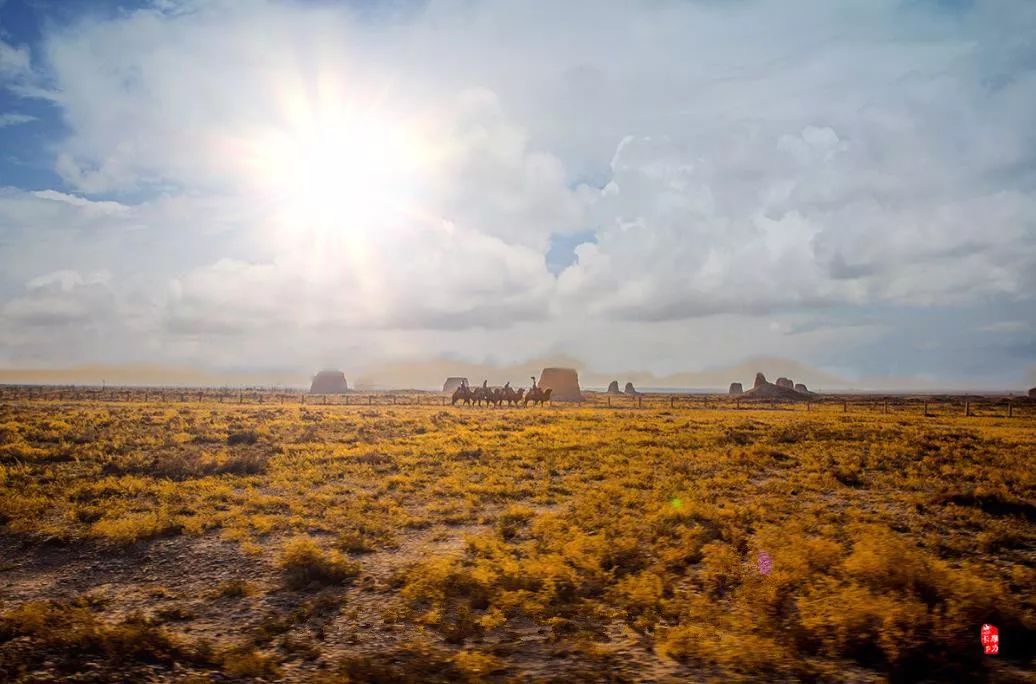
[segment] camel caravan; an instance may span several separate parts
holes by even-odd
[[[513,389],[510,385],[510,381],[501,387],[490,387],[485,379],[481,386],[473,388],[468,385],[466,379],[461,379],[460,384],[452,391],[452,405],[462,402],[463,404],[480,406],[484,403],[488,406],[494,406],[498,407],[505,403],[509,406],[528,406],[530,401],[535,405],[542,405],[551,401],[552,388],[542,388],[537,385],[534,375],[532,381],[532,387],[526,392],[525,388]]]

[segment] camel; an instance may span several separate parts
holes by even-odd
[[[505,402],[512,406],[516,401],[516,397],[521,395],[510,387],[510,382],[508,382],[502,387],[492,388],[491,400],[493,405],[499,407]]]
[[[460,400],[466,405],[476,405],[481,406],[484,401],[488,405],[499,407],[505,402],[510,406],[517,406],[527,398],[524,388],[515,391],[508,382],[502,387],[489,387],[485,380],[482,385],[473,389],[464,383],[454,391],[452,397],[452,404],[456,405]]]
[[[549,402],[553,388],[548,388],[543,390],[538,387],[534,387],[527,393],[524,399],[524,406],[528,406],[529,401],[532,401],[536,405],[540,405]]]
[[[473,390],[472,398],[476,405],[480,406],[484,400],[488,405],[491,402],[492,392],[488,385],[488,381],[484,380],[483,385]]]
[[[455,389],[452,395],[452,405],[456,405],[458,401],[462,401],[466,404],[470,406],[472,398],[472,390],[465,384],[463,384]]]

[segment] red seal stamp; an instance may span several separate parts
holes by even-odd
[[[984,649],[984,653],[988,655],[993,655],[998,654],[999,640],[999,635],[997,627],[991,624],[983,624],[980,633],[980,639]]]

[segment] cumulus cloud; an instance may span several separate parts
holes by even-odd
[[[103,272],[84,274],[74,271],[59,271],[34,278],[26,284],[26,293],[7,302],[0,315],[13,324],[48,326],[95,321],[110,308],[110,290],[107,286],[111,275]]]
[[[67,299],[100,288],[113,293],[119,315],[133,322],[125,345],[151,354],[198,354],[230,340],[252,361],[290,353],[286,329],[319,348],[328,336],[391,353],[456,348],[471,338],[506,355],[562,351],[620,365],[657,364],[657,372],[739,360],[729,355],[779,350],[799,356],[857,335],[856,363],[881,370],[878,350],[894,310],[935,309],[948,321],[965,313],[977,336],[1010,332],[978,314],[990,303],[1024,309],[1036,286],[1036,174],[1034,5],[982,2],[950,11],[936,3],[659,2],[627,4],[435,1],[400,10],[359,13],[347,6],[281,2],[166,2],[112,16],[90,16],[48,28],[33,65],[26,48],[0,44],[0,75],[25,81],[34,67],[67,127],[51,158],[65,188],[0,191],[0,241],[4,247],[0,294],[9,322],[28,325],[35,310],[74,313],[98,302]],[[24,286],[38,275],[63,271],[108,272],[110,280],[46,294]],[[346,160],[355,141],[307,139],[338,121],[360,122],[371,132],[357,160]],[[556,278],[546,267],[545,254],[556,236],[592,236]],[[384,180],[399,181],[393,193],[379,191]],[[1033,314],[1010,318],[1031,327]],[[342,177],[308,172],[325,166]]]

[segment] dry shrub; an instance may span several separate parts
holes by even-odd
[[[515,537],[528,523],[534,517],[535,512],[527,506],[511,505],[497,517],[495,528],[497,532],[504,540],[509,540]]]
[[[345,683],[384,684],[408,684],[474,682],[481,681],[492,667],[486,659],[466,659],[461,655],[454,656],[445,651],[418,644],[414,646],[377,655],[352,654],[341,659],[332,674],[314,679],[319,684]]]
[[[186,645],[176,640],[145,617],[135,614],[111,625],[98,620],[85,600],[70,602],[47,601],[25,603],[0,615],[0,645],[15,638],[27,638],[34,646],[33,652],[28,655],[29,662],[13,663],[4,661],[5,656],[0,656],[0,671],[12,666],[33,667],[39,661],[49,658],[67,659],[67,665],[74,669],[86,658],[107,658],[114,666],[129,663],[163,663],[184,662],[210,665],[214,660],[206,644]]]
[[[304,588],[312,584],[343,584],[359,574],[359,564],[349,559],[339,552],[331,550],[323,550],[311,537],[296,537],[284,546],[279,559],[279,565],[284,573],[287,583],[291,588],[298,589]]]
[[[116,544],[131,544],[138,541],[181,534],[183,530],[183,522],[162,509],[154,512],[130,512],[109,518],[101,518],[89,526],[91,535]]]
[[[136,459],[121,458],[107,462],[101,472],[106,475],[125,475],[130,474],[143,475],[176,481],[181,481],[219,475],[252,476],[265,473],[269,462],[270,454],[259,451],[247,451],[231,453],[224,451],[211,452],[181,447],[175,450],[142,455]]]
[[[223,673],[232,677],[251,679],[270,677],[277,678],[281,675],[281,671],[275,660],[274,656],[260,652],[248,645],[242,645],[224,651],[220,656]]]
[[[240,430],[229,432],[227,439],[227,443],[229,446],[240,445],[255,445],[259,439],[259,433],[255,430],[250,429],[248,430]]]

